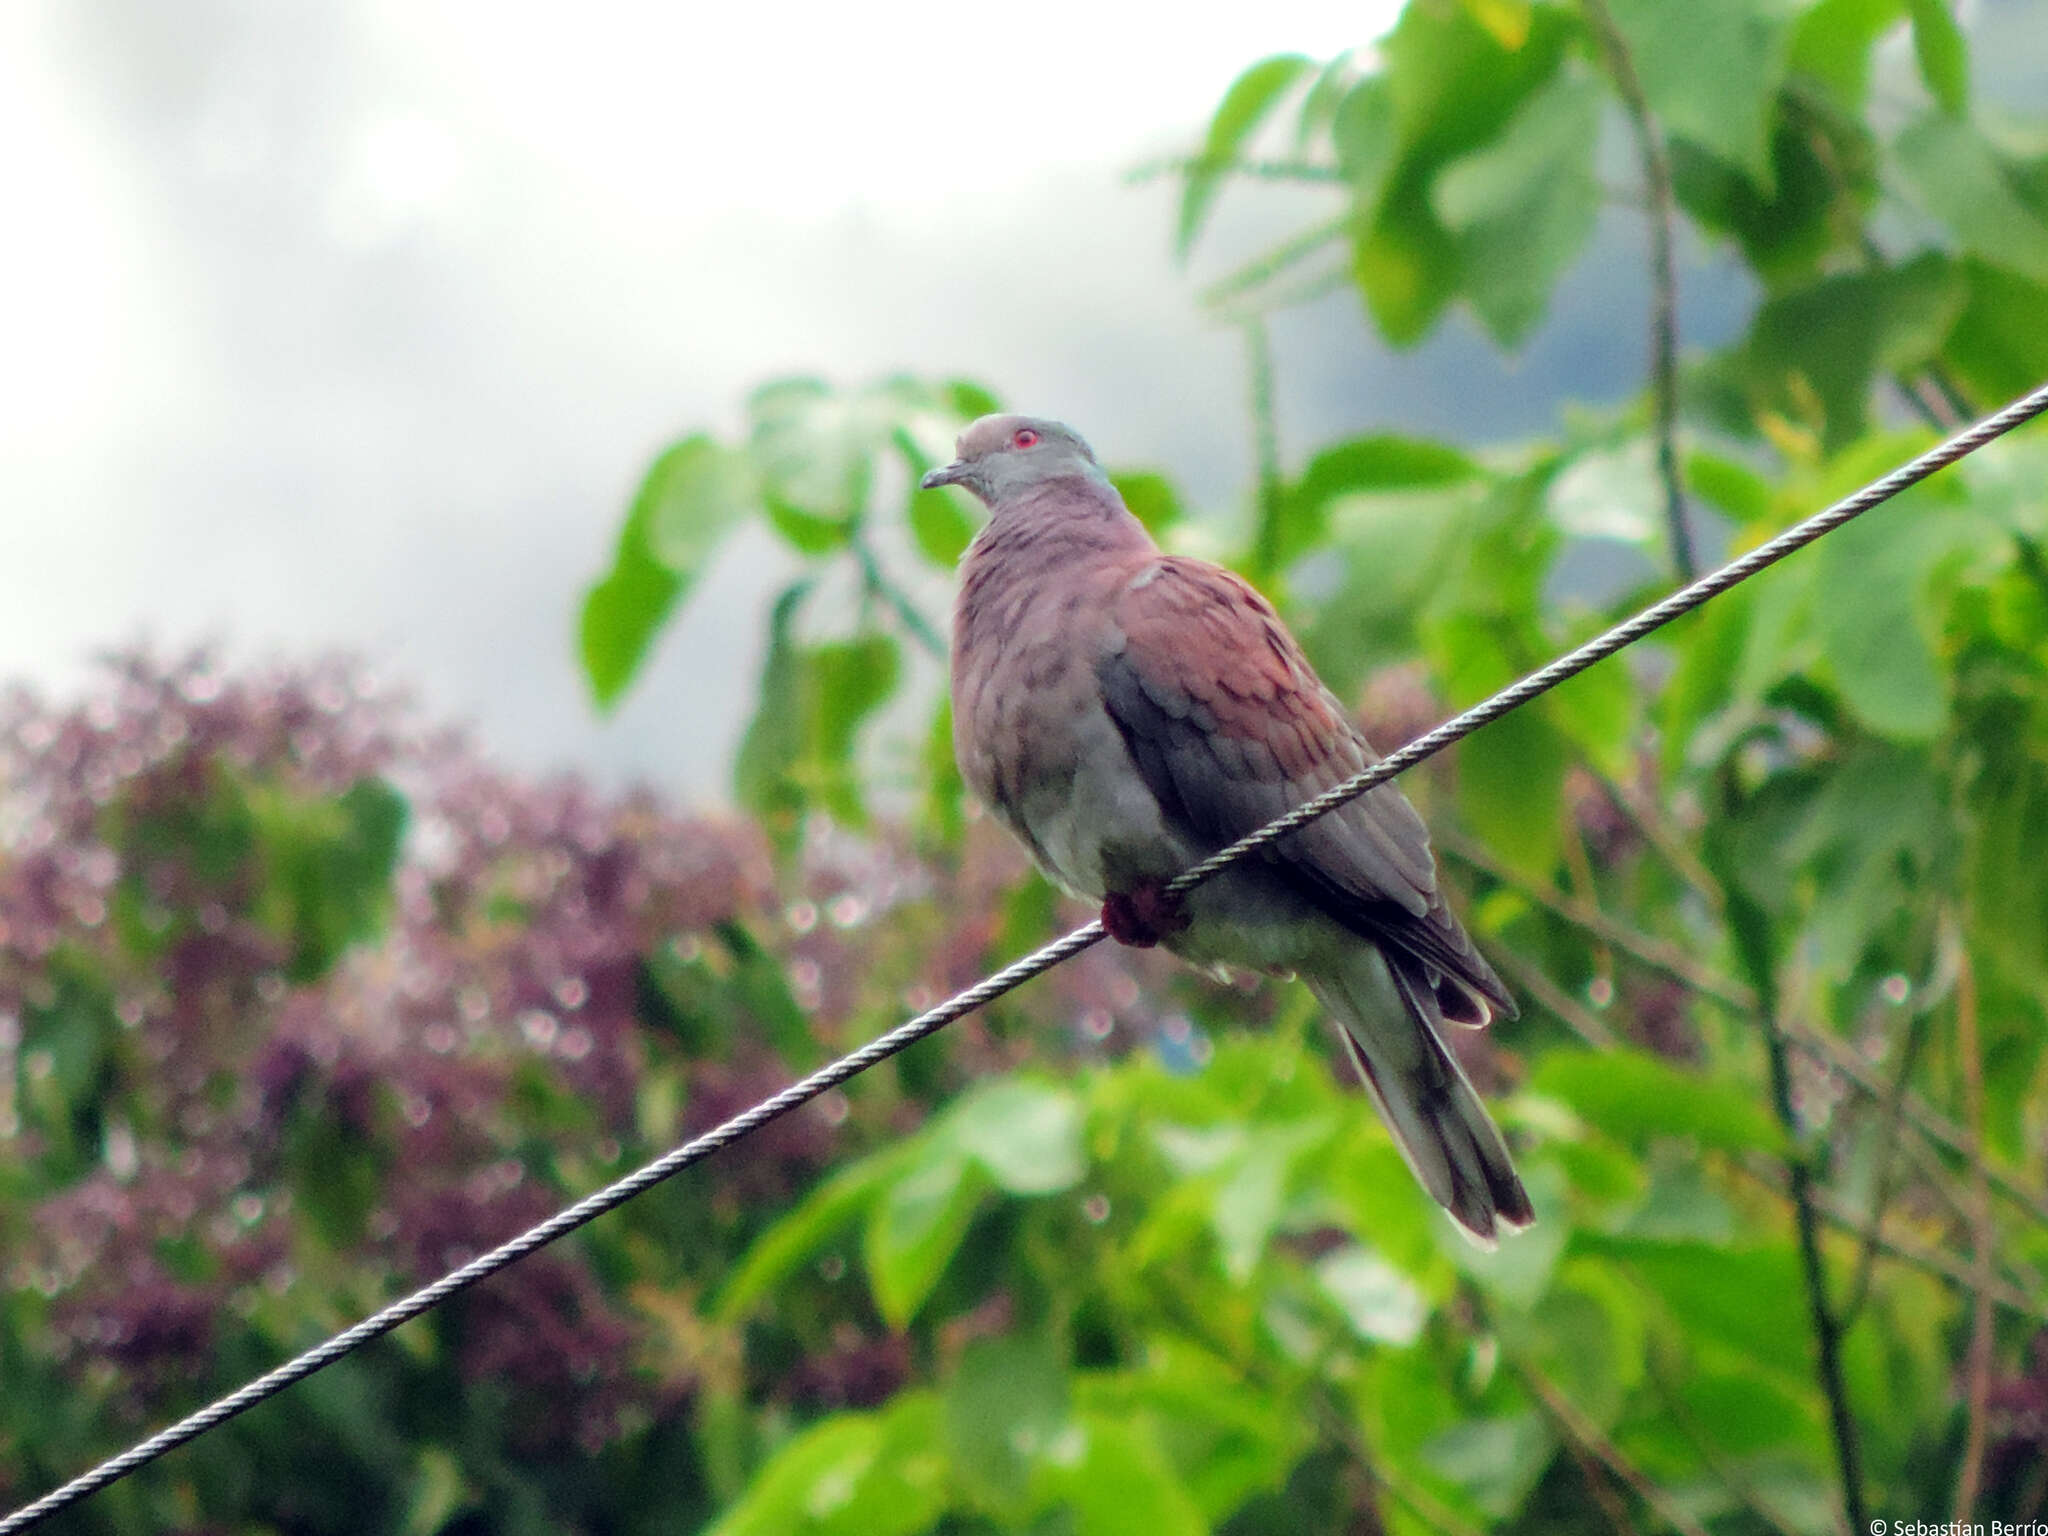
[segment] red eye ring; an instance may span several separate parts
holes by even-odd
[[[1040,435],[1036,430],[1027,427],[1018,429],[1013,436],[1012,442],[1014,447],[1018,449],[1028,449],[1036,445],[1040,440]]]

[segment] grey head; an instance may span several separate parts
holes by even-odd
[[[957,439],[955,461],[926,473],[920,484],[926,489],[949,485],[964,486],[990,507],[1055,480],[1081,478],[1106,487],[1109,483],[1087,443],[1071,428],[1055,420],[1014,414],[987,415],[971,424]]]

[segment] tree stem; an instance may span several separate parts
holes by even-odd
[[[1811,1153],[1798,1145],[1801,1135],[1793,1105],[1788,1038],[1778,1025],[1776,1000],[1767,978],[1760,978],[1760,1013],[1776,1111],[1795,1147],[1787,1164],[1804,1281],[1816,1344],[1820,1384],[1827,1399],[1847,1525],[1851,1534],[1867,1530],[1859,1446],[1840,1356],[1841,1326],[1828,1297],[1815,1198]]]
[[[1273,578],[1279,561],[1282,488],[1270,337],[1263,317],[1255,316],[1245,319],[1243,329],[1247,344],[1250,396],[1257,470],[1257,524],[1252,561],[1254,579],[1265,583]]]
[[[1583,9],[1605,57],[1616,89],[1635,132],[1642,169],[1649,231],[1652,301],[1650,321],[1651,387],[1660,478],[1664,489],[1666,519],[1674,569],[1683,583],[1694,581],[1697,571],[1677,450],[1677,290],[1673,230],[1673,187],[1665,148],[1623,37],[1603,0],[1582,0]]]

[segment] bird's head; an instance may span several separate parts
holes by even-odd
[[[962,485],[990,507],[1052,481],[1078,477],[1107,485],[1107,480],[1087,443],[1073,429],[1055,420],[1012,414],[987,415],[973,423],[957,438],[955,461],[926,473],[921,482],[925,490],[947,485]]]

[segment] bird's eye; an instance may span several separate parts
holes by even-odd
[[[1040,440],[1040,433],[1028,427],[1017,430],[1013,437],[1013,446],[1018,449],[1028,449],[1036,445]]]

